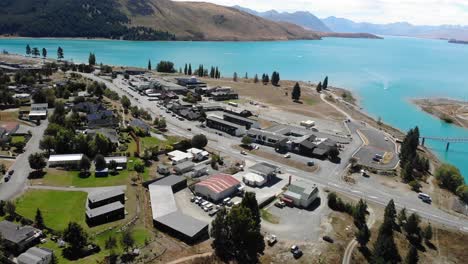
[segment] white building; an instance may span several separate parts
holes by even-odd
[[[123,169],[127,168],[127,162],[128,160],[126,156],[117,156],[115,157],[105,157],[106,164],[109,165],[111,161],[115,161],[117,164],[117,169]]]
[[[195,148],[191,148],[187,150],[187,153],[192,154],[194,160],[199,161],[210,158],[209,157],[209,153],[206,151],[199,149]]]
[[[29,114],[29,119],[32,120],[45,119],[47,118],[48,104],[46,103],[42,104],[32,104],[31,106],[31,110]]]
[[[306,128],[311,128],[315,126],[315,121],[311,120],[305,120],[307,121],[302,121],[301,120],[300,125]]]
[[[197,194],[213,201],[218,201],[230,196],[238,192],[241,186],[240,182],[232,176],[227,174],[217,174],[212,176],[194,185],[194,189]]]
[[[186,161],[189,161],[193,159],[193,155],[191,153],[187,153],[177,150],[168,153],[169,158],[172,162],[173,165],[176,165],[182,163]]]
[[[83,154],[66,154],[62,155],[50,155],[48,162],[50,168],[51,167],[78,167],[83,157]]]
[[[267,179],[263,176],[255,173],[249,172],[243,176],[243,182],[248,185],[254,187],[259,187],[264,185],[267,181]]]
[[[319,190],[317,185],[304,182],[299,180],[292,183],[288,186],[288,190],[283,194],[283,201],[294,204],[295,206],[303,208],[308,208],[317,197],[318,199]]]

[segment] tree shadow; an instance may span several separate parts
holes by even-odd
[[[299,104],[303,104],[303,102],[299,100],[293,100],[293,102]]]
[[[371,263],[372,254],[368,247],[366,246],[363,247],[359,246],[358,249],[368,262]]]
[[[90,177],[91,175],[92,174],[88,171],[84,172],[83,171],[78,174],[79,178],[85,179]]]
[[[425,244],[432,250],[437,250],[437,247],[430,241],[425,241]]]
[[[45,176],[46,172],[42,171],[33,171],[29,173],[28,178],[29,179],[41,179]]]

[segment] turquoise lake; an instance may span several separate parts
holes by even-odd
[[[421,111],[409,102],[410,98],[433,97],[449,97],[468,101],[468,45],[449,44],[446,41],[395,37],[387,37],[383,40],[351,39],[330,38],[319,41],[251,42],[143,42],[96,40],[42,39],[0,39],[0,49],[13,53],[24,54],[26,45],[47,49],[50,56],[55,57],[58,45],[63,48],[66,59],[72,59],[76,62],[86,62],[90,52],[95,52],[97,61],[106,64],[146,67],[149,58],[155,66],[158,60],[169,60],[174,62],[178,68],[189,62],[195,67],[200,64],[218,66],[225,77],[230,76],[236,71],[242,77],[247,71],[250,75],[266,73],[271,74],[274,70],[279,71],[282,79],[297,79],[306,81],[319,82],[328,74],[331,85],[350,89],[359,97],[362,107],[372,116],[381,117],[383,121],[405,131],[417,125],[424,136],[447,137],[468,137],[468,130],[447,124]],[[468,144],[451,144],[449,152],[445,152],[445,143],[426,142],[440,158],[459,167],[468,182]]]

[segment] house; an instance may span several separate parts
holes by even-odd
[[[318,199],[319,190],[316,184],[313,184],[298,180],[293,183],[289,184],[287,191],[283,195],[282,200],[295,206],[302,208],[307,208],[314,202],[317,197]]]
[[[50,249],[36,247],[32,247],[28,249],[28,250],[17,257],[17,263],[20,264],[46,264],[50,263],[53,255],[53,251],[49,250]]]
[[[33,227],[29,226],[21,226],[7,220],[0,222],[0,233],[3,238],[4,242],[6,248],[12,252],[17,253],[21,252],[30,247],[38,243],[40,238],[42,235],[42,231]]]
[[[17,122],[0,122],[0,143],[3,143],[8,142],[12,135],[13,135],[18,131],[19,127],[19,123]]]
[[[183,177],[172,175],[164,178],[159,179],[148,185],[150,197],[151,207],[154,225],[160,230],[170,234],[189,244],[193,244],[199,241],[209,238],[208,229],[208,224],[204,222],[185,214],[179,210],[175,201],[174,193],[187,187],[187,180]]]
[[[260,127],[260,125],[258,121],[248,118],[236,115],[233,115],[228,113],[224,113],[223,115],[223,119],[229,122],[237,124],[243,126],[248,130],[252,128],[256,128],[259,129]]]
[[[216,116],[211,115],[206,118],[206,125],[211,128],[222,131],[233,136],[241,136],[245,134],[245,127],[226,121]]]
[[[233,91],[228,91],[230,92],[215,92],[211,93],[211,98],[216,101],[217,101],[236,100],[240,98],[239,97],[238,93],[237,93]]]
[[[106,191],[96,192],[88,194],[88,203],[87,205],[89,209],[92,209],[105,205],[115,202],[121,202],[123,205],[125,202],[125,194],[123,190],[118,188],[117,188]]]
[[[193,160],[198,161],[200,161],[205,160],[209,158],[209,153],[207,151],[195,148],[189,148],[191,149],[187,149],[187,153],[189,153],[193,155]]]
[[[104,110],[97,112],[88,114],[86,117],[87,121],[87,127],[91,129],[101,128],[108,127],[118,127],[119,123],[117,118],[114,117],[114,113],[110,110]]]
[[[81,161],[83,157],[83,154],[64,154],[60,155],[50,155],[49,158],[48,163],[49,167],[63,167],[78,168]]]
[[[92,129],[88,129],[84,132],[89,135],[94,136],[97,134],[100,134],[106,137],[110,142],[116,146],[117,146],[121,143],[119,141],[119,136],[116,130],[112,128],[102,127],[103,128]]]
[[[109,165],[111,161],[115,161],[117,165],[117,170],[122,170],[127,168],[127,166],[128,158],[125,156],[117,156],[115,157],[105,157],[106,164]]]
[[[213,175],[206,179],[194,185],[194,191],[199,195],[213,201],[219,201],[234,194],[236,194],[241,186],[240,182],[237,179],[230,175],[221,173]]]
[[[235,115],[247,118],[253,116],[253,114],[251,111],[244,109],[243,109],[236,107],[225,107],[223,111],[229,114]]]
[[[250,171],[265,178],[266,181],[270,181],[272,178],[276,177],[277,172],[279,171],[279,167],[276,166],[265,162],[261,162],[254,165],[249,168]]]
[[[30,112],[28,116],[30,120],[43,120],[47,118],[48,110],[48,104],[46,103],[42,104],[33,104],[32,103]]]
[[[193,168],[192,173],[191,177],[192,176],[194,178],[200,177],[204,175],[208,174],[208,170],[206,166],[202,165],[203,166],[198,166]]]
[[[181,175],[190,171],[194,168],[195,164],[193,162],[189,161],[187,161],[180,163],[176,164],[173,168],[176,174]]]
[[[157,172],[162,175],[166,175],[166,176],[170,174],[171,173],[169,167],[163,165],[159,165],[157,169]]]
[[[177,150],[170,152],[167,154],[172,162],[173,165],[178,165],[176,164],[182,163],[187,161],[191,161],[193,159],[193,155],[191,153],[187,153]]]
[[[104,106],[102,104],[92,103],[94,102],[84,101],[86,102],[81,102],[73,106],[73,110],[77,112],[81,112],[89,114],[98,112],[106,110]]]
[[[134,120],[130,121],[129,126],[134,127],[132,128],[137,128],[141,130],[146,133],[149,133],[151,129],[151,126],[147,124],[147,123],[140,119],[132,119]]]
[[[125,210],[124,205],[118,201],[91,209],[86,210],[86,221],[88,225],[93,226],[106,223],[113,221],[119,220],[125,218]]]
[[[177,84],[188,88],[191,89],[202,88],[207,87],[207,84],[198,80],[195,76],[190,77],[192,78],[176,78],[177,82]]]
[[[124,71],[125,74],[132,75],[141,75],[146,73],[148,71],[146,70],[141,68],[131,67],[126,67]]]
[[[191,120],[191,121],[200,119],[202,116],[200,112],[194,111],[194,109],[183,109],[178,112],[179,115],[187,119],[187,120]]]

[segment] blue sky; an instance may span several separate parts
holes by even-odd
[[[189,1],[208,2],[229,6],[239,5],[261,11],[275,9],[281,11],[295,11],[302,10],[309,11],[321,18],[330,16],[334,16],[348,18],[360,22],[386,23],[406,21],[418,25],[440,25],[444,24],[459,25],[468,25],[468,0],[191,0]]]

